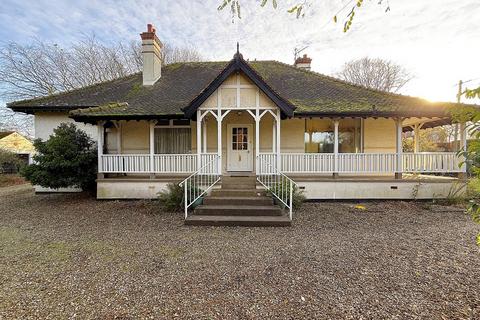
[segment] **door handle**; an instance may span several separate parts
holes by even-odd
[[[239,153],[238,157],[238,161],[241,161],[241,155]]]

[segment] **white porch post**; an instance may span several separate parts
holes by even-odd
[[[280,142],[281,134],[281,122],[280,124],[281,118],[281,114],[280,109],[277,109],[276,116],[276,158],[277,170],[281,171],[281,140]]]
[[[258,159],[260,152],[259,138],[260,132],[260,119],[259,110],[260,109],[256,108],[255,113],[255,171],[258,176],[259,170],[259,163]]]
[[[222,167],[223,163],[222,150],[222,121],[223,119],[221,107],[222,105],[222,90],[219,88],[217,91],[217,118],[216,116],[217,122],[217,152],[218,158],[217,156],[218,175],[222,175]]]
[[[272,124],[272,153],[275,154],[276,152],[276,124],[275,120]]]
[[[99,178],[103,178],[103,174],[102,159],[103,154],[104,134],[104,123],[105,122],[101,121],[97,123],[97,139],[98,167],[98,176]]]
[[[402,170],[403,172],[402,163],[402,155],[403,151],[402,146],[402,130],[403,132],[402,121],[404,121],[400,118],[396,118],[395,120],[396,130],[396,160],[396,167],[395,178],[398,179],[402,179]]]
[[[205,118],[205,122],[203,126],[202,125],[203,132],[202,130],[203,140],[203,153],[207,153],[207,121]]]
[[[201,167],[201,140],[202,142],[201,135],[201,121],[202,123],[201,115],[201,111],[197,109],[196,133],[197,147],[197,169],[198,171]]]
[[[222,173],[222,121],[223,117],[222,117],[220,109],[218,109],[217,118],[217,144],[218,164],[218,174],[221,175]]]
[[[333,172],[334,177],[338,176],[339,164],[338,158],[339,144],[339,121],[338,119],[334,119],[334,174]]]
[[[119,121],[116,122],[117,138],[117,147],[116,145],[117,150],[117,154],[121,154],[122,150],[121,137],[121,122]]]
[[[419,151],[419,125],[417,124],[415,124],[413,130],[414,128],[414,153],[418,153]]]
[[[459,144],[460,150],[465,151],[466,151],[467,147],[467,138],[466,123],[460,123],[459,126],[460,139]],[[463,163],[461,168],[463,172],[458,176],[461,178],[466,178],[465,173],[466,175],[466,165],[465,160],[467,159],[463,156],[460,158]]]
[[[150,121],[149,124],[149,143],[150,163],[150,178],[153,179],[154,177],[154,135],[155,121]]]
[[[423,127],[424,123],[418,123],[420,124],[416,124],[412,127],[414,132],[414,153],[416,153],[420,152],[420,129]]]

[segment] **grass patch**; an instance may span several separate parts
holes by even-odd
[[[73,249],[71,245],[63,241],[44,242],[44,243],[38,241],[32,238],[30,234],[20,229],[11,227],[0,227],[0,244],[2,256],[7,258],[22,257],[27,257],[31,258],[33,263],[64,263],[70,260]]]
[[[16,185],[25,184],[26,182],[22,177],[16,174],[0,174],[0,187],[6,187]]]

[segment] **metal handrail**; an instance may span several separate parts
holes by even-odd
[[[220,157],[218,155],[212,159],[181,182],[180,181],[179,185],[184,187],[184,200],[185,220],[188,215],[188,208],[193,204],[219,181],[220,181],[220,175],[218,172],[218,162]]]
[[[279,170],[273,165],[262,159],[261,157],[257,156],[257,163],[259,166],[258,170],[257,179],[269,192],[289,209],[289,217],[292,221],[293,203],[293,191],[295,186],[298,186],[294,181]],[[289,186],[284,188],[285,181]],[[267,165],[268,169],[269,170],[265,170]]]

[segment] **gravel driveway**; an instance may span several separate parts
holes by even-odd
[[[365,211],[354,209],[352,203],[338,202],[309,203],[295,213],[293,228],[245,228],[185,227],[180,214],[160,212],[155,201],[97,201],[85,195],[50,195],[34,196],[29,188],[0,193],[0,318],[34,318],[127,319],[148,318],[235,319],[350,318],[423,319],[480,318],[480,252],[474,241],[479,228],[459,209],[411,202],[367,202]]]

